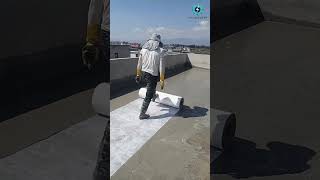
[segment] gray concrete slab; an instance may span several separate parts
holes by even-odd
[[[94,114],[93,110],[91,106],[91,97],[94,90],[87,90],[69,97],[34,110],[15,117],[8,120],[0,123],[0,158],[5,157],[44,139],[46,139],[52,135],[93,116]]]
[[[183,111],[170,120],[135,154],[112,176],[111,180],[129,179],[136,180],[147,179],[164,179],[168,180],[187,179],[185,180],[198,179],[204,180],[209,179],[210,162],[209,164],[210,150],[210,126],[209,122],[210,112],[210,95],[209,91],[210,83],[210,71],[205,69],[193,68],[170,78],[166,79],[164,92],[178,95],[184,97],[186,106]],[[138,98],[138,90],[111,100],[111,111],[124,105]]]
[[[0,124],[0,141],[1,145],[0,152],[0,179],[9,180],[18,180],[22,179],[31,180],[37,179],[50,180],[77,180],[81,179],[85,180],[92,179],[93,172],[98,154],[98,147],[101,140],[106,123],[106,118],[93,117],[94,113],[91,106],[91,98],[93,90],[89,90],[77,94],[35,110],[29,112],[8,120]]]
[[[49,138],[28,147],[10,156],[0,159],[0,177],[4,180],[50,180],[88,180],[92,179],[98,153],[99,145],[102,138],[103,132],[107,122],[105,118],[95,116],[87,120],[77,124]]]
[[[258,179],[320,179],[320,162],[319,157],[320,143],[319,139],[320,135],[319,127],[320,87],[319,59],[320,45],[319,41],[320,29],[270,22],[264,22],[215,42],[213,58],[213,84],[214,92],[212,97],[214,108],[236,113],[237,121],[236,139],[232,152],[222,154],[218,162],[212,165],[211,169],[214,174],[210,177],[218,180],[243,178]]]

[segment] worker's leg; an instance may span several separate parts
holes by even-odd
[[[100,143],[99,151],[95,169],[94,174],[94,180],[105,180],[110,178],[110,163],[109,165],[110,157],[109,159],[110,151],[109,144],[110,130],[109,132],[110,122],[108,117],[106,127],[104,131],[102,140]],[[106,31],[103,31],[102,37],[103,45],[101,48],[102,52],[102,60],[96,65],[102,73],[100,75],[101,80],[105,82],[110,82],[109,68],[110,64],[109,57],[109,43],[110,33]]]
[[[156,89],[157,83],[159,80],[159,76],[154,76],[154,83],[155,81],[154,86],[154,91],[152,101],[155,102],[155,100],[158,96],[157,92],[156,94]]]
[[[109,133],[110,122],[108,118],[106,129],[105,127],[105,129],[102,141],[101,140],[99,151],[96,167],[94,173],[94,180],[105,180],[109,178],[110,176],[110,166],[109,162],[110,158],[109,138],[110,134]]]
[[[104,59],[105,65],[104,63],[105,69],[105,74],[106,82],[110,82],[110,45],[109,47],[110,41],[110,32],[108,31],[102,31],[103,33],[103,46],[104,50],[103,48]]]
[[[156,89],[157,82],[156,80],[156,76],[152,76],[151,74],[147,73],[146,72],[144,76],[146,83],[147,81],[147,89],[146,96],[143,102],[141,109],[140,115],[140,119],[143,119],[148,118],[148,115],[146,115],[146,112],[150,103],[151,99],[154,97]]]

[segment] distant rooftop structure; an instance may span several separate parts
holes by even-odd
[[[120,44],[112,44],[114,45],[110,45],[110,59],[119,58],[125,58],[130,57],[130,45]]]
[[[129,45],[129,43],[124,41],[110,41],[110,45]]]
[[[141,44],[139,43],[130,43],[130,45],[131,49],[135,49],[136,50],[140,48],[141,46]]]
[[[139,52],[141,51],[130,51],[130,56],[131,58],[135,58],[139,57]]]

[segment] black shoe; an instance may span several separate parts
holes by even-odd
[[[145,114],[140,114],[139,117],[140,120],[144,119],[148,119],[150,116],[151,115]]]

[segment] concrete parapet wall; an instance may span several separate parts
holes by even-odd
[[[229,1],[222,0],[218,0],[211,3],[211,16],[215,18],[210,19],[213,30],[211,32],[211,42],[218,40],[225,37],[243,30],[259,23],[263,22],[264,20],[288,23],[311,27],[320,28],[320,1],[316,0],[227,0]]]
[[[138,61],[138,58],[119,58],[117,59],[111,59],[110,62],[110,71],[111,93],[111,97],[118,96],[114,94],[116,94],[120,91],[125,89],[128,90],[134,88],[139,88],[136,84],[134,79],[136,74],[136,69]],[[169,55],[165,57],[166,71],[166,77],[169,77],[175,75],[188,69],[192,67],[189,58],[187,54],[177,54],[175,55]]]
[[[259,6],[257,0],[227,0],[229,1],[222,0],[218,0],[211,3],[211,17],[215,17],[210,19],[212,28],[211,35],[211,43],[215,41],[235,33],[264,21],[264,18]]]
[[[110,62],[110,82],[115,81],[130,77],[135,75],[137,66],[138,58],[118,58],[116,59],[111,59]]]
[[[130,77],[134,77],[136,74],[136,69],[138,61],[138,58],[120,58],[116,59],[111,59],[110,62],[111,69],[110,78],[111,82],[113,82],[121,80]],[[185,66],[189,64],[190,66],[190,62],[188,57],[187,54],[178,54],[176,55],[169,55],[165,57],[166,71],[174,71],[174,69],[180,66]]]
[[[204,54],[200,54],[188,53],[188,57],[193,67],[203,68],[206,69],[210,69],[210,55]]]
[[[319,28],[320,26],[320,1],[316,0],[280,0],[282,1],[276,0],[258,0],[258,2],[260,6],[266,20],[276,21],[280,21],[298,24],[315,26]]]

